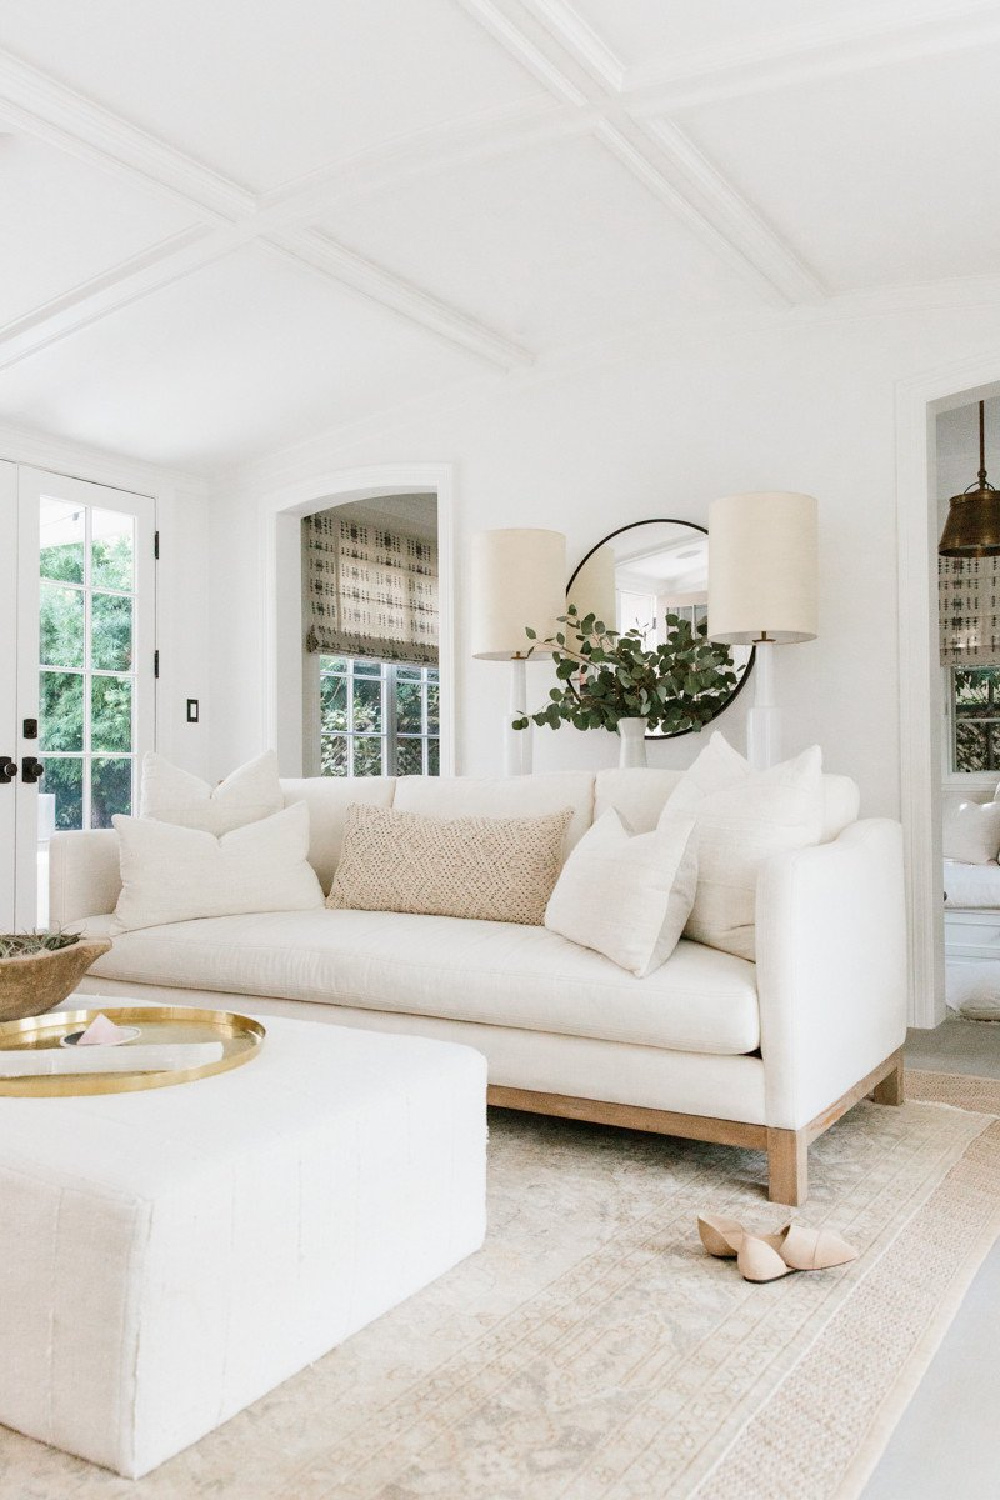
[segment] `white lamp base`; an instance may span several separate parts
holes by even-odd
[[[510,695],[505,730],[505,774],[509,776],[530,774],[532,767],[532,743],[533,725],[523,730],[515,730],[511,727],[513,719],[527,712],[526,701],[526,657],[514,657],[510,663]]]
[[[747,712],[746,729],[747,758],[754,769],[765,769],[777,763],[781,757],[781,711],[773,699],[774,641],[756,642],[754,674],[755,688],[755,703]]]

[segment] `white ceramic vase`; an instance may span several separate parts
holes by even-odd
[[[646,716],[622,717],[618,722],[617,729],[620,740],[620,752],[619,767],[624,768],[645,767],[647,763],[646,754],[646,736],[648,724]]]

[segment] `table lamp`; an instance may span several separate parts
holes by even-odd
[[[526,655],[534,643],[534,657],[551,655],[547,648],[537,644],[558,630],[557,617],[566,613],[566,539],[562,533],[541,529],[517,528],[480,532],[472,538],[470,583],[472,655],[477,659],[510,661],[510,696],[505,735],[505,771],[507,775],[526,774],[531,770],[531,729],[514,731],[510,721],[526,711]],[[526,636],[526,626],[536,631],[535,643]]]
[[[711,503],[709,519],[708,634],[714,642],[755,646],[755,702],[747,716],[747,757],[758,769],[774,764],[781,757],[780,711],[773,697],[774,647],[814,639],[817,633],[818,560],[817,537],[817,502],[811,495],[788,492],[759,492],[725,496]]]

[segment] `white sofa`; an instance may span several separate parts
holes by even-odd
[[[492,1103],[765,1150],[772,1199],[796,1204],[805,1197],[807,1143],[868,1091],[887,1103],[901,1100],[905,1019],[905,931],[900,827],[887,819],[858,820],[859,790],[848,778],[825,776],[824,843],[769,860],[758,879],[755,964],[683,939],[669,961],[646,979],[637,979],[594,952],[578,947],[541,927],[390,913],[319,910],[206,919],[114,935],[113,910],[119,889],[117,836],[109,831],[56,834],[51,842],[51,924],[114,937],[113,947],[86,976],[81,992],[240,1008],[320,1019],[343,1025],[447,1038],[470,1044],[487,1056]],[[565,772],[513,779],[313,779],[282,782],[286,800],[305,800],[311,813],[311,861],[327,890],[339,856],[347,805],[360,800],[439,816],[539,814],[571,806],[568,848],[607,807],[616,806],[636,832],[652,828],[680,773],[667,771]]]

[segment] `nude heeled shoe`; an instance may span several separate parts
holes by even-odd
[[[736,1258],[745,1233],[741,1225],[735,1220],[718,1216],[703,1216],[699,1215],[697,1219],[698,1230],[702,1245],[708,1254],[717,1258],[732,1259]]]
[[[767,1242],[790,1269],[801,1271],[830,1269],[853,1261],[858,1258],[859,1252],[834,1231],[828,1229],[812,1230],[792,1222],[776,1234],[765,1237]]]
[[[737,1257],[737,1267],[745,1280],[755,1283],[769,1282],[790,1274],[792,1268],[783,1258],[771,1241],[778,1236],[757,1237],[745,1232]]]
[[[770,1241],[779,1237],[756,1236],[749,1233],[735,1220],[714,1216],[699,1216],[697,1221],[701,1242],[708,1253],[718,1258],[736,1259],[738,1268],[744,1279],[757,1283],[769,1282],[789,1274],[790,1268]]]
[[[833,1230],[812,1230],[792,1222],[772,1234],[754,1235],[744,1230],[738,1221],[722,1216],[698,1216],[698,1229],[702,1245],[709,1254],[717,1258],[736,1259],[738,1268],[746,1280],[759,1283],[778,1279],[793,1270],[800,1271],[830,1269],[857,1259],[859,1252]]]

